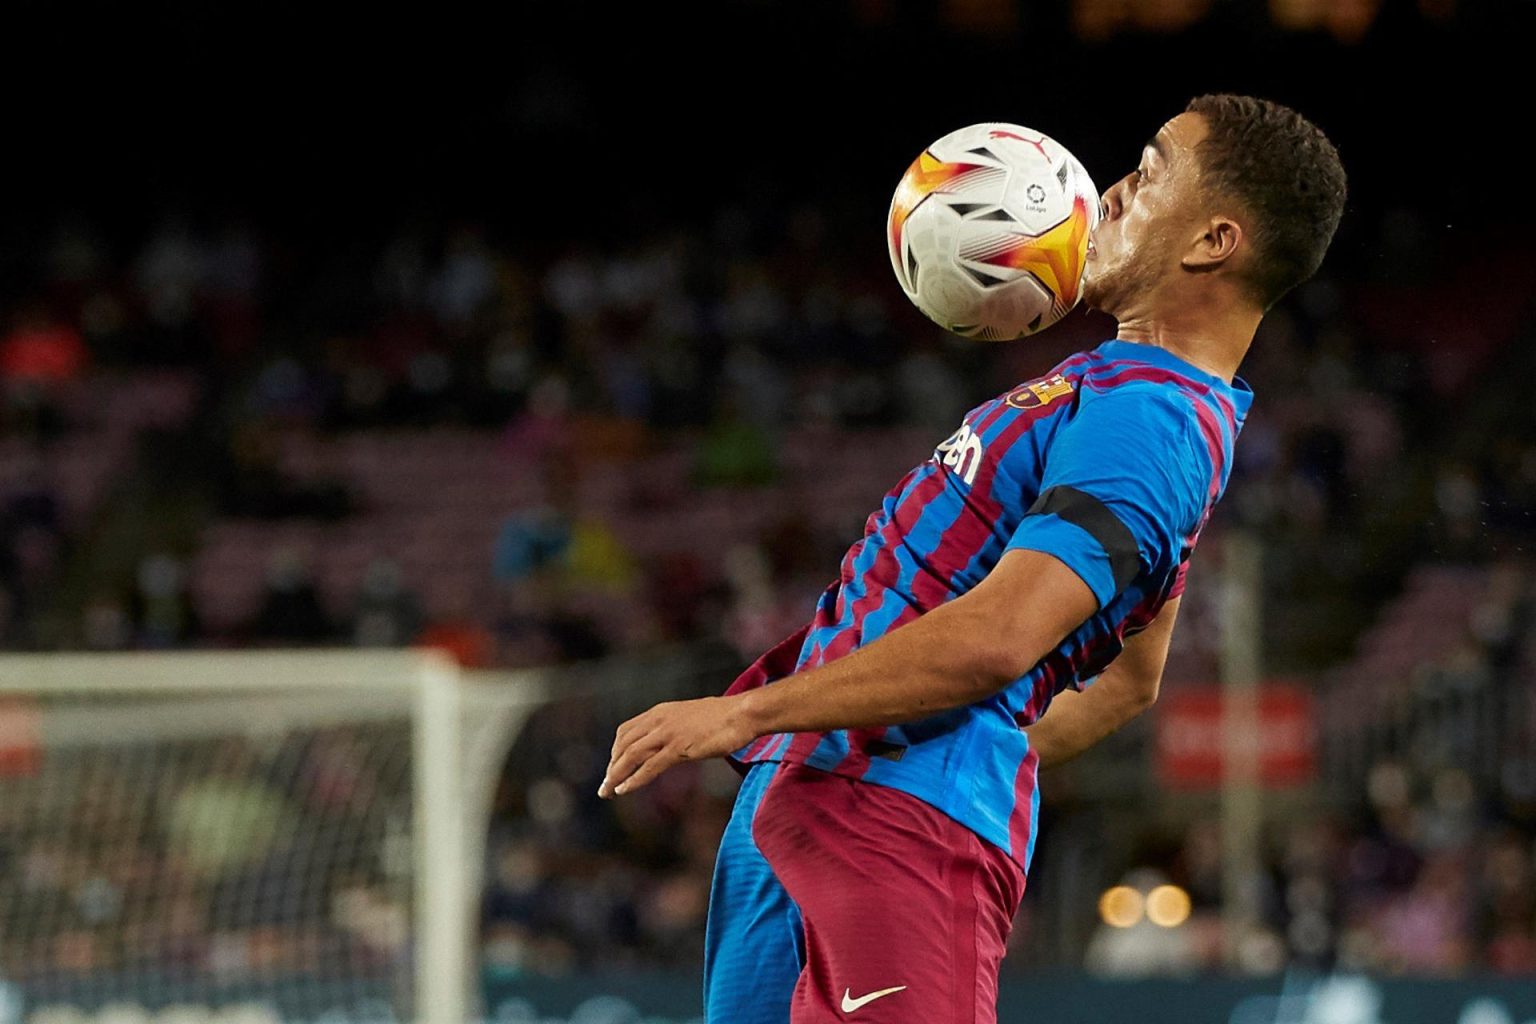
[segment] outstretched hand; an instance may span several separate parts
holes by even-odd
[[[644,786],[668,769],[682,763],[725,755],[756,739],[756,733],[745,723],[740,698],[732,696],[706,698],[660,704],[620,725],[617,730],[610,761],[598,794],[605,799],[631,792]]]

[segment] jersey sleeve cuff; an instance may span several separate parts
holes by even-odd
[[[1005,550],[1021,549],[1038,551],[1056,557],[1081,578],[1094,595],[1099,610],[1108,604],[1118,592],[1109,556],[1099,541],[1086,530],[1053,514],[1034,514],[1025,518]]]

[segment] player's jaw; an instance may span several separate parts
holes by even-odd
[[[1146,283],[1140,280],[1150,268],[1139,239],[1146,234],[1145,223],[1128,224],[1122,191],[1134,172],[1104,192],[1101,220],[1089,239],[1083,286],[1084,301],[1090,306],[1113,315],[1118,313],[1122,305]]]

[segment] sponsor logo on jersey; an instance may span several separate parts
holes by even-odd
[[[952,470],[968,487],[973,483],[982,459],[983,452],[981,440],[969,423],[964,423],[958,430],[936,448],[933,459]]]
[[[1005,399],[1007,405],[1019,409],[1030,409],[1048,405],[1061,398],[1073,394],[1076,387],[1059,373],[1048,377],[1022,385],[1008,394]]]

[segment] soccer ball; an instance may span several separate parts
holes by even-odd
[[[935,323],[961,336],[991,341],[1011,340],[1043,330],[1069,312],[1079,302],[1088,239],[1100,216],[1099,194],[1083,166],[1065,147],[1037,131],[1008,123],[982,123],[957,130],[938,140],[919,155],[898,184],[888,215],[889,253],[897,279],[910,300]]]

